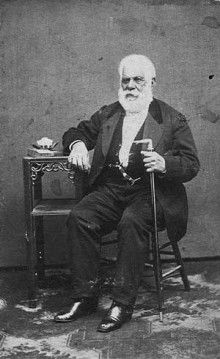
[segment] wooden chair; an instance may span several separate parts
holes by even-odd
[[[154,273],[156,288],[158,308],[160,319],[160,321],[163,321],[163,317],[164,301],[163,297],[164,285],[164,281],[168,278],[173,276],[176,272],[180,273],[183,284],[186,291],[190,291],[190,286],[188,278],[185,270],[184,265],[179,248],[178,242],[172,242],[168,240],[167,242],[160,245],[159,241],[155,240],[155,234],[153,230],[149,234],[150,244],[150,248],[149,252],[150,256],[150,260],[145,263],[145,267],[152,268]],[[161,258],[162,254],[168,256],[173,260],[171,261],[176,263],[176,266],[170,269],[162,271],[162,262]],[[162,231],[166,228],[160,228],[158,232]]]

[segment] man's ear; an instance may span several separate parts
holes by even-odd
[[[155,87],[156,83],[156,78],[154,78],[156,77],[152,78],[151,83],[152,88]]]

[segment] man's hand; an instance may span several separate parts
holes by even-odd
[[[85,142],[80,141],[73,144],[72,149],[69,155],[68,159],[69,163],[76,166],[82,170],[89,171],[90,169],[89,158],[88,151],[84,143]]]
[[[156,171],[157,172],[164,173],[166,172],[165,159],[155,151],[141,151],[141,153],[143,157],[144,167],[146,168],[146,172],[152,172]]]

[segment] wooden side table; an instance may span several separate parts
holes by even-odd
[[[25,221],[25,236],[27,248],[27,258],[28,274],[29,278],[28,283],[28,297],[30,307],[34,304],[36,297],[36,291],[37,281],[44,279],[44,242],[43,219],[44,216],[53,216],[68,215],[71,209],[83,196],[83,186],[84,176],[77,176],[77,171],[69,166],[66,156],[52,157],[44,157],[23,157],[23,171],[24,193]],[[46,199],[42,198],[42,176],[47,172],[56,172],[58,171],[64,171],[67,173],[69,180],[75,185],[76,199]]]

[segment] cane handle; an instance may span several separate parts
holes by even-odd
[[[145,150],[149,151],[153,151],[153,146],[152,139],[144,139],[140,140],[137,140],[133,142],[136,144],[145,144],[147,147],[147,149]]]

